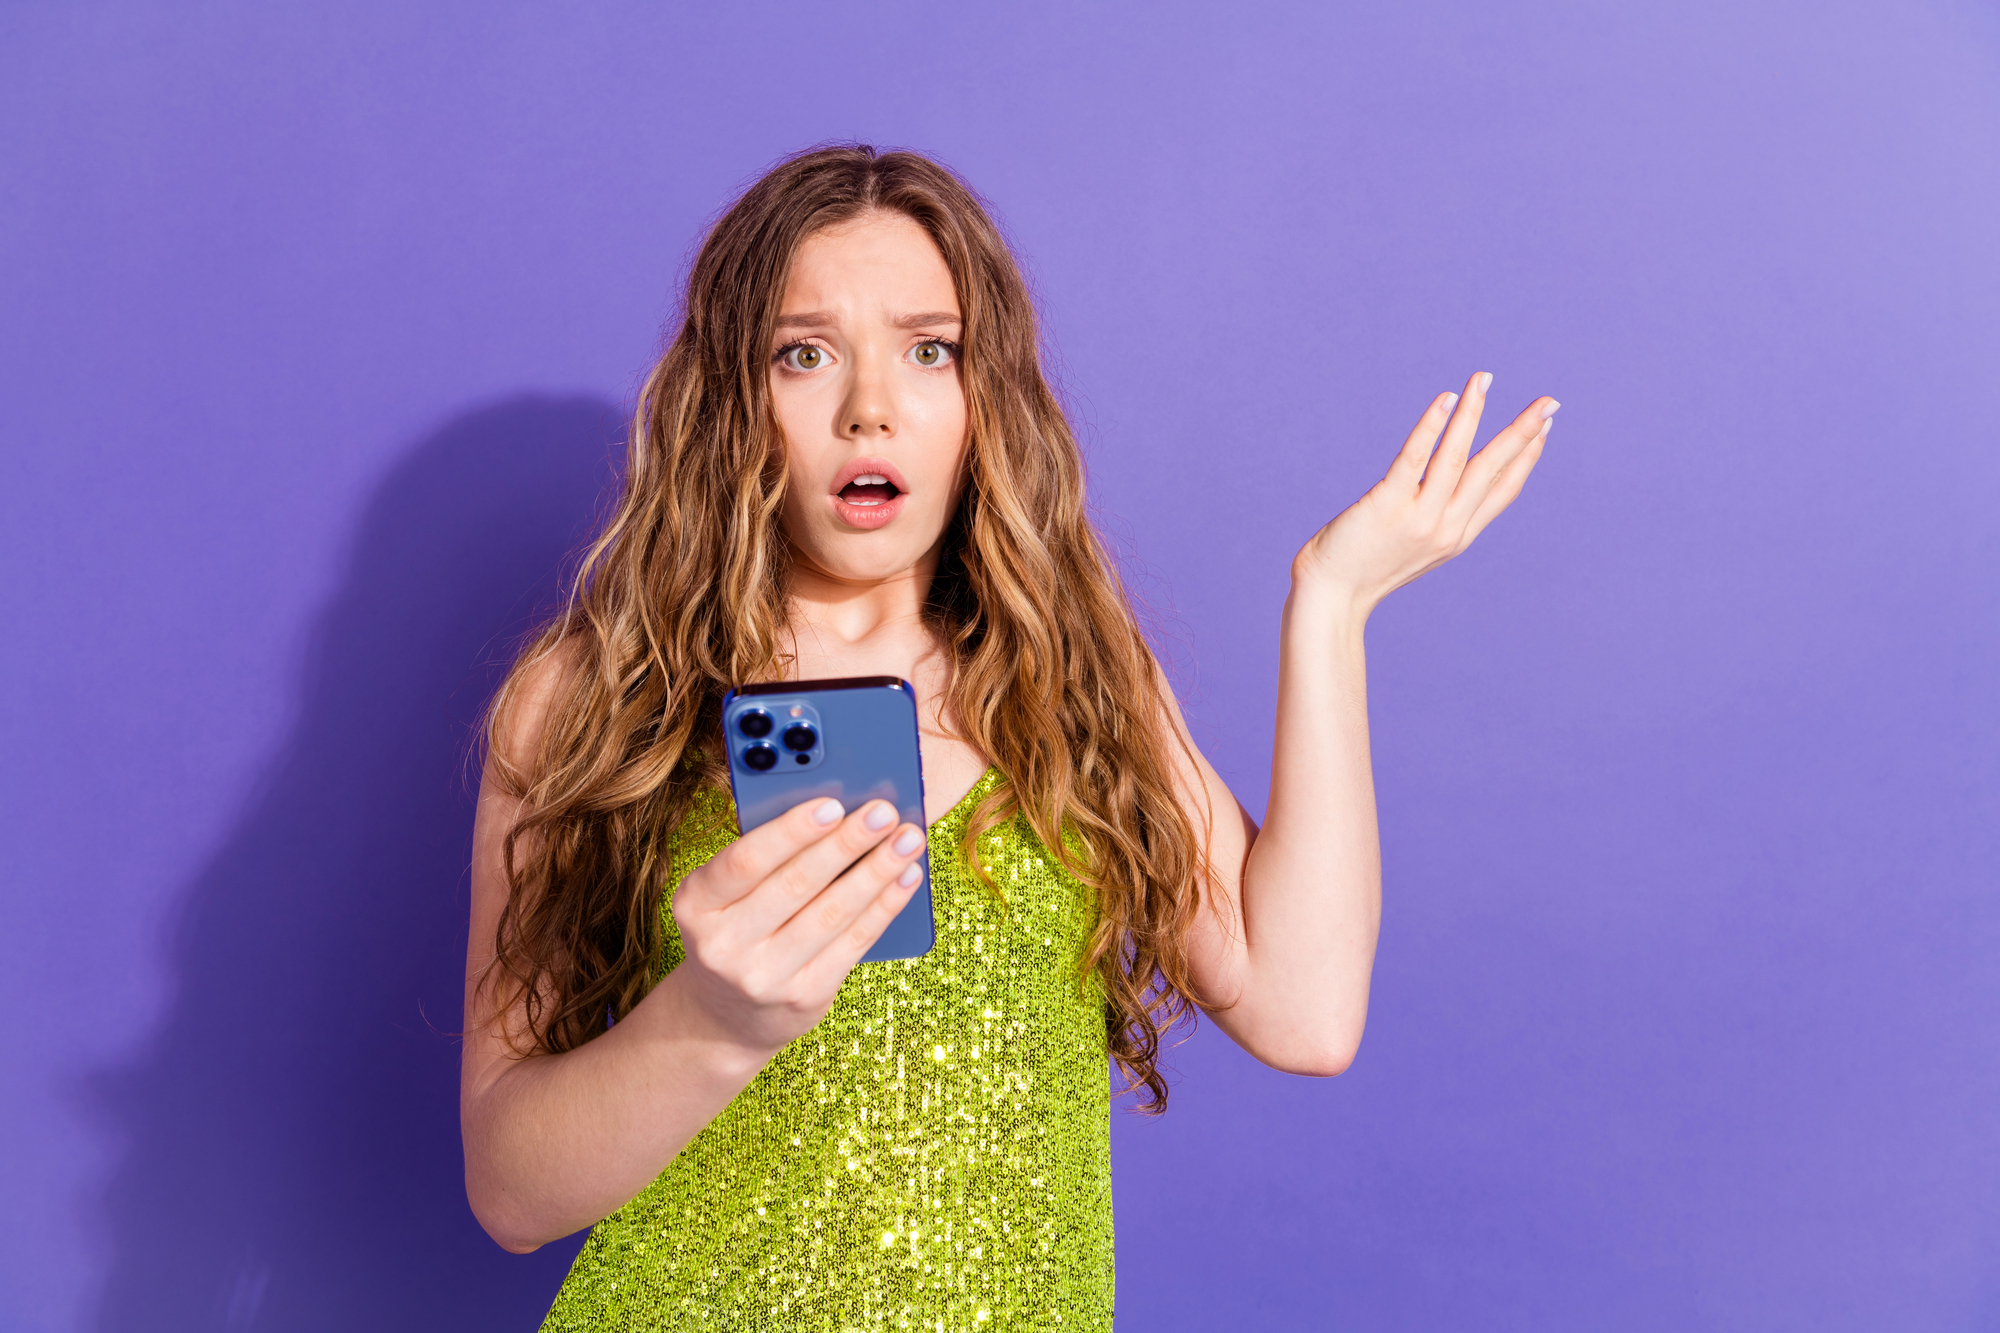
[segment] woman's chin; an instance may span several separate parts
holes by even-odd
[[[808,542],[793,541],[795,574],[850,585],[883,583],[906,578],[930,557],[937,542],[934,535],[930,541],[909,540],[915,529],[903,525],[883,531],[871,532],[842,531],[813,534],[820,539]]]

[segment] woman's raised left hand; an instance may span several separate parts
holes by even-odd
[[[1514,500],[1538,460],[1558,403],[1553,398],[1538,398],[1474,457],[1470,454],[1492,375],[1478,372],[1469,379],[1463,396],[1444,393],[1424,412],[1383,480],[1314,535],[1293,560],[1293,588],[1323,589],[1351,599],[1364,613],[1389,593],[1464,551],[1484,527]]]

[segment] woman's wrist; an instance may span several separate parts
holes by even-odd
[[[1316,568],[1303,569],[1295,562],[1285,609],[1286,619],[1296,626],[1308,624],[1317,630],[1359,633],[1381,598],[1368,590]]]
[[[726,1078],[746,1082],[771,1061],[782,1047],[747,1040],[702,1003],[683,968],[676,968],[663,977],[629,1018],[639,1018],[643,1009],[649,1035],[656,1039],[704,1048],[715,1072]]]

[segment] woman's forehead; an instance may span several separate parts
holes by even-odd
[[[900,213],[876,212],[816,232],[802,242],[792,264],[781,308],[780,325],[797,327],[807,322],[803,317],[814,316],[813,323],[866,319],[929,327],[940,315],[953,320],[960,315],[953,278],[941,252],[919,223]]]

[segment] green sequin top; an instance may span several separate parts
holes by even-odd
[[[929,832],[937,944],[922,958],[857,966],[824,1020],[785,1048],[636,1198],[595,1227],[550,1309],[543,1330],[721,1329],[821,1333],[872,1330],[1110,1329],[1112,1320],[1113,1242],[1109,1155],[1109,1084],[1102,990],[1078,980],[1078,962],[1096,918],[1094,903],[1019,817],[982,837],[979,850],[1001,893],[974,878],[959,848],[971,810],[1004,779],[992,769]],[[735,839],[734,808],[725,792],[706,794],[675,836],[672,884]],[[664,974],[684,956],[665,907]]]

